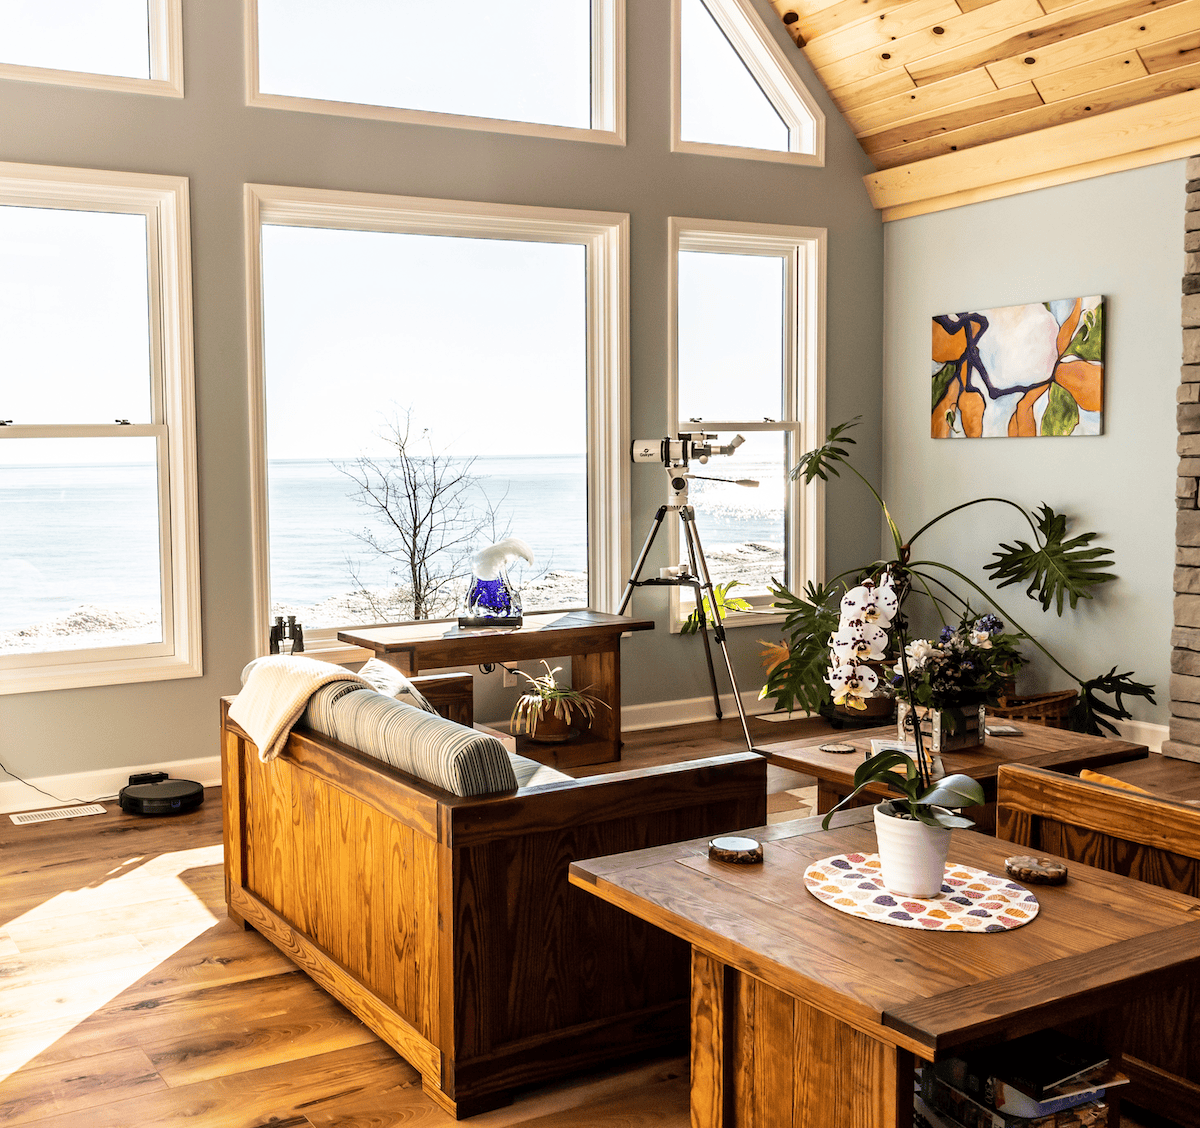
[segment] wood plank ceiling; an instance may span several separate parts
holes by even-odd
[[[889,169],[1123,109],[1200,88],[1200,0],[770,0],[878,170]]]

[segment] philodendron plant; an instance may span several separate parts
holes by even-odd
[[[899,793],[899,798],[885,801],[887,811],[894,816],[919,821],[931,826],[968,828],[973,825],[971,821],[946,809],[982,805],[985,801],[981,784],[965,775],[956,773],[928,784],[913,757],[900,750],[886,750],[866,760],[855,770],[853,790],[823,817],[822,828],[828,830],[833,813],[853,800],[868,784],[880,782]]]

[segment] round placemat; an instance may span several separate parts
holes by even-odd
[[[850,915],[897,926],[925,930],[977,932],[994,932],[1011,930],[1030,922],[1040,910],[1036,895],[1012,880],[973,867],[947,863],[941,893],[931,898],[912,898],[891,894],[884,888],[878,854],[840,854],[811,863],[803,876],[809,892],[822,902]]]

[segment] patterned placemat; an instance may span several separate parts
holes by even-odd
[[[818,900],[852,916],[914,929],[974,932],[996,932],[1014,929],[1031,921],[1040,909],[1034,893],[1008,878],[965,865],[946,864],[941,893],[931,898],[909,898],[891,894],[884,888],[878,854],[839,854],[810,864],[803,877],[807,888]]]

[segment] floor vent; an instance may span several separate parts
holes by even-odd
[[[106,808],[99,804],[94,804],[85,806],[77,806],[9,815],[13,824],[22,825],[45,822],[106,813]]]

